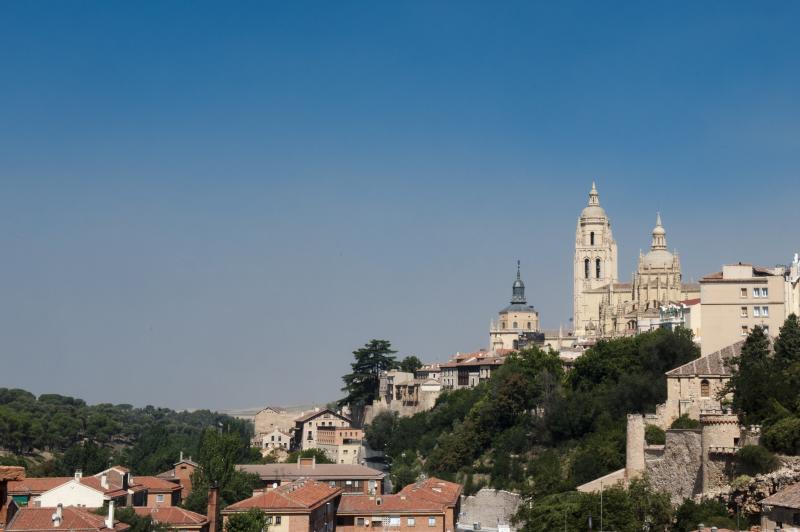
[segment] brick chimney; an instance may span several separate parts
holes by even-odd
[[[208,532],[217,532],[218,516],[218,506],[219,488],[217,483],[213,482],[209,488],[208,497],[207,516],[209,523]]]

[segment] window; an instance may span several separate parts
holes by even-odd
[[[314,439],[313,438],[313,434],[310,430],[308,433],[307,439],[310,440]]]
[[[741,328],[741,335],[743,336],[747,336],[748,332],[748,329],[746,325],[742,325]]]
[[[389,519],[389,526],[394,526],[399,527],[401,523],[401,518],[398,516],[390,516]]]
[[[748,315],[747,307],[746,306],[742,306],[740,309],[740,317],[745,317],[745,319]]]
[[[275,516],[275,523],[276,525],[280,525],[281,523],[281,516]]]
[[[513,322],[512,327],[513,329],[517,329],[518,328],[518,324],[515,320],[515,322]]]
[[[157,494],[156,497],[156,502],[159,503],[163,503],[164,501],[164,495],[162,494]]]
[[[760,297],[760,289],[758,288],[753,288],[753,297],[757,297],[756,298]]]
[[[753,316],[755,317],[759,317],[760,315],[760,307],[756,306],[754,306],[753,309]]]
[[[273,434],[271,437],[271,441],[275,442],[273,441],[275,441],[275,437]]]
[[[701,397],[709,397],[710,395],[710,384],[708,380],[705,379],[701,381]]]
[[[415,526],[415,519],[414,517],[410,517],[408,518],[407,519],[407,526],[411,527]]]
[[[761,315],[764,317],[768,317],[769,315],[769,307],[765,306],[763,307],[761,307]]]
[[[593,246],[595,245],[595,234],[594,232],[590,232],[590,245]]]
[[[740,291],[740,297],[745,298],[747,297],[747,289],[745,288],[741,288]]]
[[[428,520],[428,526],[431,527],[435,527],[436,525],[436,518],[434,517],[429,517]]]
[[[761,297],[764,298],[768,297],[768,289],[766,288],[761,288]]]
[[[584,262],[584,270],[585,278],[588,279],[590,275],[590,261],[587,257]]]
[[[365,519],[362,517],[358,517],[360,518],[356,518],[356,525],[359,526],[364,526],[365,524]]]
[[[595,262],[596,268],[596,278],[599,279],[600,279],[601,275],[601,262],[599,258],[597,258]]]
[[[527,322],[527,329],[529,329],[530,331],[531,327],[531,322]]]
[[[271,525],[273,522],[273,517],[271,516],[267,516],[266,515],[265,522],[267,525]]]
[[[763,331],[765,335],[768,335],[769,333],[769,326],[763,326]]]
[[[506,329],[506,323],[504,320],[501,325],[502,329]]]

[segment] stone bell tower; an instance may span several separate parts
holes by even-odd
[[[589,196],[588,205],[583,209],[577,222],[574,261],[574,302],[573,325],[575,335],[581,337],[587,336],[587,331],[598,326],[600,302],[601,298],[588,297],[585,292],[606,286],[617,281],[618,277],[617,262],[617,245],[613,238],[610,222],[604,210],[600,205],[599,195],[594,181]]]

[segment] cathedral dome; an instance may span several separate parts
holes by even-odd
[[[662,250],[651,250],[645,255],[642,261],[643,265],[649,268],[661,268],[670,267],[673,265],[674,257],[672,253],[666,250]]]
[[[645,267],[652,268],[660,268],[671,267],[674,261],[674,257],[672,253],[667,250],[666,239],[666,231],[663,226],[661,220],[660,213],[657,213],[656,225],[652,232],[652,237],[651,250],[642,258],[642,263]]]

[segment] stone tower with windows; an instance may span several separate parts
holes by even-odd
[[[573,329],[576,336],[593,336],[592,331],[597,328],[599,319],[599,309],[587,303],[586,292],[597,289],[616,282],[618,278],[617,261],[617,245],[613,238],[610,222],[604,210],[600,205],[598,191],[593,181],[587,206],[583,209],[577,223],[574,260],[574,298]]]

